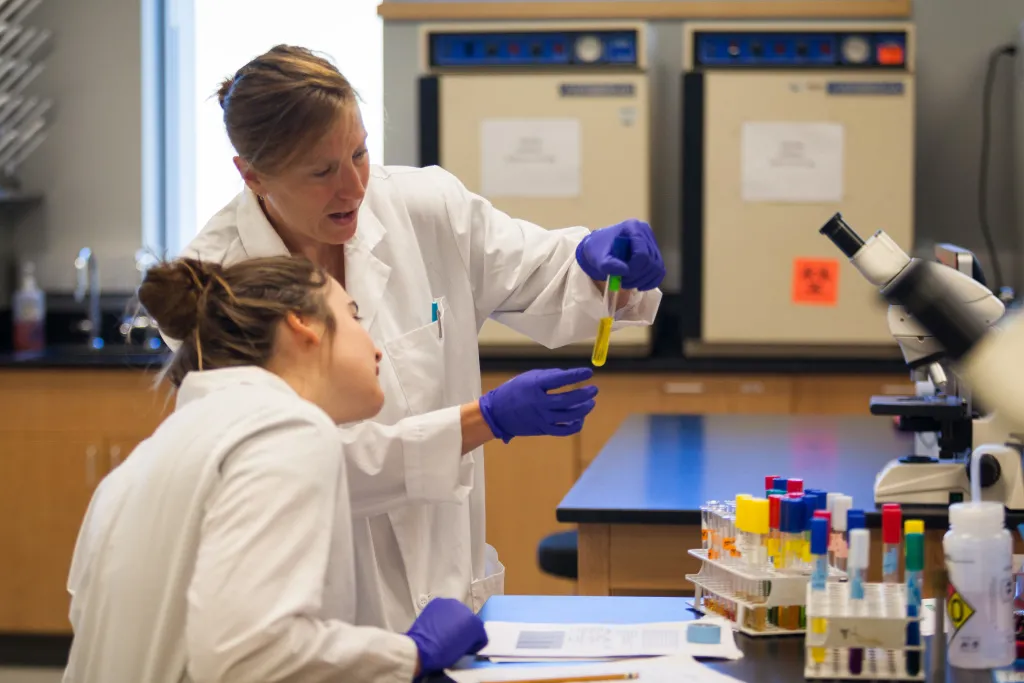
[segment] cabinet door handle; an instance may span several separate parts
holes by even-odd
[[[87,485],[90,489],[94,487],[96,480],[96,457],[98,449],[94,446],[88,446],[86,450],[86,481]]]
[[[765,383],[758,381],[741,382],[740,389],[740,393],[745,394],[763,394],[766,390]]]
[[[663,384],[663,392],[666,394],[700,394],[704,393],[704,386],[702,382],[667,382]]]
[[[121,450],[120,446],[112,446],[110,450],[110,463],[111,469],[116,468],[121,462]]]

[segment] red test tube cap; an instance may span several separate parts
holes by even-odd
[[[776,475],[766,475],[765,478],[765,491],[769,491],[773,489],[774,480],[780,476]]]
[[[790,492],[786,494],[786,498],[793,499],[802,499],[803,497],[803,493],[801,492]]]
[[[769,523],[770,529],[775,530],[780,529],[780,517],[782,496],[775,494],[769,495]]]
[[[789,479],[787,482],[787,493],[798,493],[803,492],[803,479]]]
[[[901,509],[899,504],[889,503],[882,506],[882,535],[884,544],[898,544],[901,540],[902,514]]]
[[[831,512],[824,510],[815,510],[813,517],[825,519],[827,523],[827,528],[830,532],[831,528]]]

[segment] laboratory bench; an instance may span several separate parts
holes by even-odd
[[[763,495],[766,475],[803,478],[805,487],[841,492],[853,497],[853,509],[863,509],[872,535],[870,581],[881,581],[880,513],[875,504],[873,490],[875,475],[887,462],[913,452],[912,434],[898,431],[889,419],[867,415],[752,414],[634,414],[625,419],[557,506],[557,521],[578,526],[578,590],[583,595],[689,595],[694,589],[684,575],[699,572],[700,562],[688,552],[701,547],[701,505],[710,500],[730,500],[740,493]],[[903,519],[922,519],[925,523],[926,564],[943,563],[942,538],[948,527],[947,508],[903,507]],[[1013,531],[1024,519],[1023,513],[1008,513],[1007,524]],[[1024,552],[1024,543],[1014,530],[1015,553]],[[925,598],[934,594],[926,577]]]
[[[691,609],[687,599],[667,597],[608,597],[496,596],[487,601],[479,614],[485,621],[552,624],[581,624],[586,623],[629,624],[690,621],[703,616]],[[804,680],[805,651],[803,638],[796,636],[768,637],[749,637],[736,632],[735,641],[745,657],[737,661],[704,661],[708,667],[745,683],[791,683]],[[992,671],[973,671],[957,670],[947,667],[945,680],[951,683],[989,683],[994,680]],[[459,669],[511,666],[504,664],[493,664],[483,659],[466,657],[454,668]],[[926,637],[923,661],[926,677],[930,681],[930,655],[931,637]],[[426,679],[432,683],[451,681],[446,675]],[[543,679],[544,664],[537,664],[537,678]]]

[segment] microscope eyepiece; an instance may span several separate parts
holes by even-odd
[[[819,233],[828,237],[840,250],[848,258],[853,258],[864,244],[864,242],[856,233],[853,229],[844,222],[840,213],[836,213],[819,231]]]

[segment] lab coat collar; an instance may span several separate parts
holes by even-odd
[[[240,240],[247,256],[253,258],[289,255],[288,249],[265,215],[256,194],[246,185],[237,210],[237,227]],[[345,247],[353,246],[371,252],[380,242],[384,233],[383,226],[370,209],[365,199],[360,207],[356,234]]]
[[[381,242],[385,231],[383,225],[369,207],[369,202],[364,200],[360,207],[356,234],[345,246],[345,288],[358,304],[364,326],[368,329],[373,322],[388,281],[391,269],[373,253]],[[237,233],[248,258],[289,255],[288,249],[265,215],[255,193],[245,186],[237,211]]]
[[[256,258],[288,255],[289,251],[283,241],[264,214],[256,194],[246,185],[237,210],[237,227],[239,238],[246,254],[250,258]]]
[[[360,209],[357,231],[355,238],[345,245],[345,288],[358,306],[363,325],[367,330],[372,325],[385,291],[392,268],[374,255],[374,250],[380,243],[384,233],[383,225],[364,201]]]
[[[175,410],[179,410],[187,405],[221,389],[236,386],[258,386],[272,389],[298,396],[294,389],[278,375],[257,366],[239,366],[212,370],[194,371],[187,374],[178,389]]]

